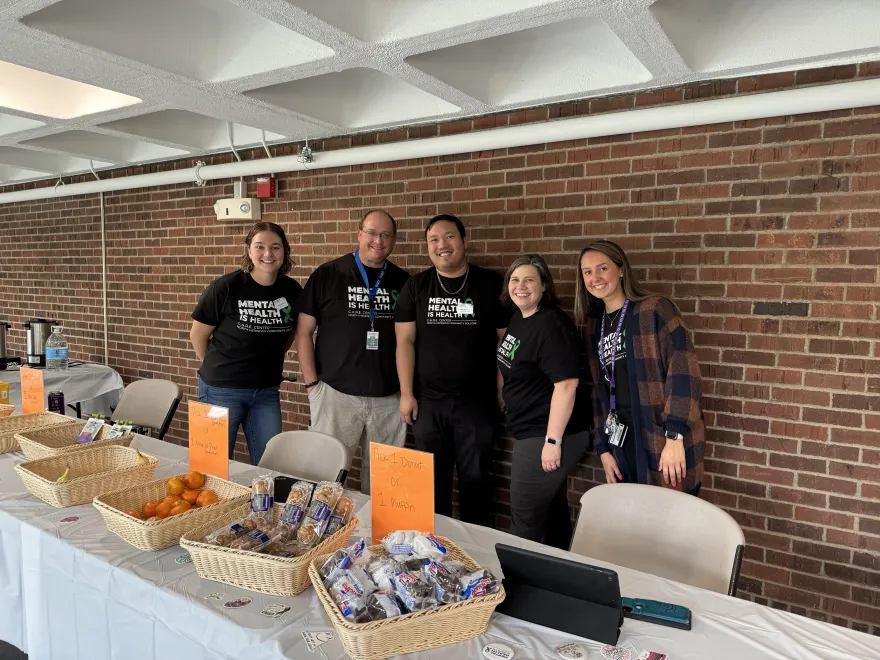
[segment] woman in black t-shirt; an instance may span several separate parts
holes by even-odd
[[[190,336],[195,351],[202,364],[199,370],[199,401],[229,408],[229,457],[232,459],[238,428],[243,426],[251,464],[258,464],[269,440],[281,431],[280,386],[285,355],[293,343],[296,318],[293,309],[302,290],[301,285],[286,275],[292,267],[290,246],[282,228],[274,223],[262,222],[254,225],[246,238],[241,268],[212,282],[203,293],[192,315],[193,321]]]
[[[589,395],[583,376],[582,343],[574,324],[559,307],[552,278],[545,262],[538,254],[527,254],[517,259],[507,271],[501,300],[516,307],[505,336],[496,352],[498,370],[503,382],[503,399],[506,406],[508,425],[515,439],[511,473],[511,534],[564,549],[569,547],[572,534],[567,495],[567,477],[588,450],[591,417]]]

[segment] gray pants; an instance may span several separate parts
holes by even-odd
[[[324,382],[320,382],[309,393],[311,421],[310,429],[336,437],[349,448],[349,468],[356,449],[362,447],[361,492],[370,494],[369,442],[374,442],[403,447],[406,435],[406,426],[399,416],[400,393],[384,397],[363,397],[344,394],[334,389]]]
[[[563,437],[561,466],[556,470],[548,473],[543,470],[541,456],[545,441],[544,437],[523,438],[515,440],[511,471],[510,501],[511,515],[511,533],[517,536],[567,550],[570,546],[572,531],[567,498],[567,478],[581,460],[588,449],[590,441],[590,431],[583,432]]]

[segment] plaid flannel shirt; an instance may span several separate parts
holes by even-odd
[[[662,473],[658,471],[659,459],[666,442],[665,431],[680,433],[683,437],[686,461],[686,476],[676,489],[691,493],[702,481],[705,446],[705,428],[701,404],[701,377],[698,362],[690,336],[673,304],[666,298],[657,296],[630,305],[625,323],[628,345],[626,360],[630,376],[633,418],[633,438],[639,438],[646,452],[648,461],[647,474],[639,474],[639,482],[665,486]],[[598,360],[597,347],[600,322],[595,318],[587,328],[589,364],[593,381],[595,444],[597,455],[613,450],[602,427],[610,409],[609,395]]]

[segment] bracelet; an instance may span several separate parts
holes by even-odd
[[[319,378],[309,383],[304,384],[304,387],[307,388],[313,387],[321,382]]]

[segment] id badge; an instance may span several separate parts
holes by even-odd
[[[379,335],[378,331],[368,331],[366,341],[366,350],[378,350]]]
[[[285,297],[281,297],[273,301],[273,306],[279,311],[284,309],[289,305]]]
[[[473,316],[474,312],[474,305],[471,303],[462,302],[458,302],[457,307],[457,315],[462,316]]]

